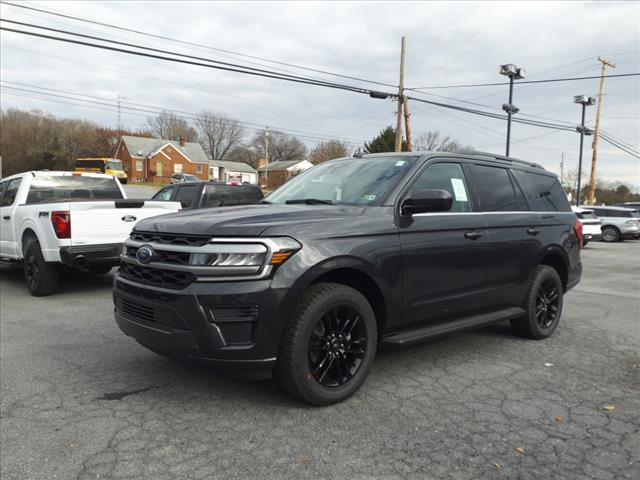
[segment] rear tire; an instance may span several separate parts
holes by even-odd
[[[510,321],[512,328],[520,336],[533,339],[545,339],[553,334],[561,318],[563,303],[563,286],[558,272],[552,267],[545,265],[539,265],[535,272],[526,298],[523,307],[526,311],[526,315]]]
[[[110,265],[93,265],[88,267],[88,271],[92,274],[97,275],[103,275],[108,273],[114,268]]]
[[[620,231],[615,227],[611,226],[607,226],[602,229],[602,240],[606,242],[617,242],[621,240],[621,236]]]
[[[365,297],[358,291],[348,286],[334,283],[316,283],[307,288],[293,309],[292,315],[283,333],[278,357],[277,376],[284,389],[294,397],[314,405],[329,405],[345,400],[355,393],[364,382],[373,363],[377,346],[377,326],[374,311]]]
[[[59,276],[59,270],[57,265],[46,262],[42,254],[39,242],[33,238],[25,248],[23,265],[25,280],[32,295],[37,296],[46,296],[51,294],[57,289]]]

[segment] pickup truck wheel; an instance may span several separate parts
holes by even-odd
[[[621,235],[618,229],[611,226],[606,227],[602,228],[602,239],[606,242],[617,242],[621,240]]]
[[[52,294],[56,290],[58,283],[59,271],[57,266],[46,262],[42,254],[39,241],[33,241],[27,245],[24,254],[24,274],[27,285],[33,296],[44,296]]]
[[[315,405],[329,405],[346,399],[356,392],[365,380],[373,363],[377,346],[377,327],[375,315],[370,304],[360,292],[348,286],[332,283],[316,283],[307,288],[294,308],[291,318],[283,334],[279,353],[277,374],[282,385],[294,397]]]
[[[109,273],[112,269],[113,267],[110,265],[93,265],[88,267],[88,271],[93,274],[97,275],[101,275]]]
[[[563,304],[563,286],[558,272],[552,267],[545,265],[539,265],[536,270],[523,306],[526,311],[524,316],[511,321],[511,325],[515,332],[521,336],[534,339],[545,339],[552,335],[560,320]]]

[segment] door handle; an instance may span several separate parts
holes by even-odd
[[[482,233],[477,231],[470,231],[472,232],[467,232],[464,234],[465,238],[473,240],[475,240],[481,237],[482,237]]]
[[[10,220],[10,216],[6,215],[8,216],[6,216],[1,217],[5,220]]]
[[[532,228],[528,228],[527,231],[528,234],[534,236],[540,233],[540,230],[536,228],[530,227]]]

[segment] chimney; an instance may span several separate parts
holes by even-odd
[[[185,139],[183,136],[180,136],[179,139],[179,143],[181,147],[185,147],[186,144]]]

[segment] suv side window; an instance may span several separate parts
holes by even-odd
[[[421,172],[411,187],[410,191],[410,195],[425,189],[439,189],[448,191],[452,196],[454,200],[450,212],[472,212],[472,207],[469,192],[462,167],[457,163],[436,163],[431,165]]]
[[[4,207],[7,206],[11,206],[14,202],[21,182],[22,178],[17,178],[8,182],[8,185],[3,189],[4,191],[2,197],[2,201],[0,206]]]
[[[541,174],[514,169],[513,172],[517,180],[528,192],[527,197],[534,211],[553,212],[559,211],[570,212],[571,208],[566,195],[558,180],[555,176]]]
[[[521,210],[518,202],[513,184],[510,177],[509,172],[506,168],[480,165],[473,165],[473,173],[476,191],[479,197],[481,210],[485,212],[494,211],[517,211]]]
[[[175,201],[181,202],[183,208],[190,208],[193,204],[199,185],[191,184],[193,185],[188,185],[180,186],[176,195]]]
[[[152,200],[161,200],[166,201],[170,200],[174,190],[176,190],[172,187],[168,187],[168,188],[163,189],[157,193],[153,196]]]

